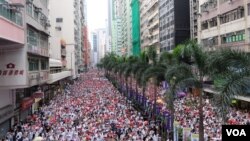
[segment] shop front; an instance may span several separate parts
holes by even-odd
[[[36,112],[37,110],[38,112],[38,108],[42,106],[43,102],[42,100],[44,99],[44,93],[40,91],[38,91],[32,94],[32,98],[34,99],[34,103],[32,105],[32,113]]]
[[[0,108],[0,138],[4,136],[7,133],[11,126],[11,119],[14,115],[14,106],[12,105],[8,105],[2,108]]]
[[[32,106],[35,101],[34,98],[30,97],[27,97],[23,99],[21,103],[20,119],[20,121],[24,121],[25,120],[27,116],[32,114]]]

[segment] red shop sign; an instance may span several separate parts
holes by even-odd
[[[30,97],[26,98],[24,98],[21,103],[21,110],[24,110],[30,107],[31,107],[34,102],[34,98]]]

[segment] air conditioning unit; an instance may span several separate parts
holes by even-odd
[[[238,9],[243,10],[245,8],[243,6],[239,6]]]
[[[36,7],[34,9],[35,12],[41,12],[42,10],[42,8]]]
[[[49,20],[47,20],[45,25],[46,27],[50,27],[51,25]]]
[[[33,4],[33,0],[26,0],[26,4]]]

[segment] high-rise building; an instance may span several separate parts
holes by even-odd
[[[144,50],[148,47],[151,46],[157,47],[156,48],[158,52],[159,50],[159,0],[140,0],[140,29],[141,35],[140,33],[141,41],[141,49]]]
[[[112,51],[112,0],[108,0],[108,18],[106,24],[106,36],[107,34],[106,41],[106,53],[108,53]]]
[[[112,30],[111,39],[112,37],[112,47],[111,51],[119,55],[122,55],[122,50],[123,46],[122,41],[122,11],[123,13],[122,8],[122,0],[113,0],[112,3],[112,20],[111,24]]]
[[[196,40],[197,42],[198,34],[198,17],[199,13],[198,15],[199,11],[199,0],[190,0],[190,38]]]
[[[92,65],[95,66],[97,65],[98,61],[98,37],[97,33],[93,32],[92,35],[92,54],[93,52],[92,57]]]
[[[132,19],[131,24],[131,32],[132,36],[131,39],[132,37],[131,43],[132,41],[132,50],[131,48],[132,55],[139,55],[140,51],[140,4],[139,0],[132,0],[131,3],[131,10],[132,16],[131,21]]]
[[[105,56],[106,44],[106,29],[104,28],[102,29],[96,29],[92,34],[92,39],[93,55],[94,55],[93,57],[94,61],[93,59],[93,63],[94,67],[97,63],[99,63],[101,59]]]
[[[176,45],[177,45],[184,42],[185,41],[190,38],[190,19],[189,2],[188,0],[182,1],[184,0],[160,0],[159,3],[159,19],[160,27],[159,25],[160,33],[160,51],[169,51],[174,49]]]
[[[83,47],[84,47],[83,51],[83,55],[84,63],[83,63],[85,68],[88,68],[90,65],[90,54],[91,56],[90,51],[90,49],[88,35],[88,31],[87,26],[84,26],[83,29]]]
[[[198,39],[199,43],[207,50],[215,50],[221,48],[226,48],[237,49],[249,52],[249,44],[250,22],[248,22],[250,19],[249,17],[250,13],[250,1],[246,0],[200,0],[199,3],[200,7],[199,12],[200,10],[198,21],[199,25]]]
[[[52,38],[59,38],[63,39],[66,43],[65,45],[65,49],[67,54],[65,59],[67,62],[66,68],[70,69],[72,74],[72,78],[75,79],[79,74],[79,73],[83,68],[83,55],[82,51],[84,47],[83,46],[83,32],[82,28],[83,28],[85,23],[85,19],[84,6],[85,0],[70,0],[72,1],[64,0],[50,0],[50,6],[49,4],[53,24],[56,27],[52,27],[54,31],[54,35],[57,36]],[[55,43],[53,39],[50,45],[54,47]],[[58,39],[56,39],[56,42],[58,42]]]
[[[132,40],[131,34],[132,36],[131,30],[132,26],[131,25],[132,19],[131,15],[132,13],[130,5],[131,4],[131,0],[122,0],[121,3],[121,12],[122,10],[121,18],[122,22],[121,23],[121,33],[120,33],[122,37],[121,40],[122,38],[122,51],[121,49],[122,55],[132,55],[132,45],[131,38]]]
[[[49,25],[48,16],[49,12],[48,7],[48,0],[0,0],[0,90],[0,113],[4,112],[4,116],[0,116],[0,138],[6,134],[10,127],[12,125],[22,120],[29,114],[37,110],[38,103],[40,103],[42,98],[46,96],[47,85],[45,84],[48,80],[49,72],[49,45],[48,41],[49,37],[49,33],[48,29]]]

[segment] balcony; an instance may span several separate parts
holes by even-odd
[[[23,20],[22,13],[20,9],[24,7],[23,3],[20,2],[20,0],[14,0],[16,1],[12,0],[15,2],[10,3],[5,0],[0,0],[0,16],[4,17],[5,18],[15,24],[21,26],[23,25]]]
[[[154,6],[157,4],[158,6],[158,0],[151,0],[149,4],[148,6],[147,4],[147,9],[149,10]]]
[[[154,29],[156,25],[159,24],[159,19],[155,19],[153,22],[148,24],[148,28],[150,31],[153,27]]]
[[[45,71],[38,71],[34,72],[34,71],[29,72],[28,81],[29,79],[29,86],[39,85],[44,83],[48,81],[49,73],[49,71],[47,70],[43,70]]]
[[[62,71],[62,72],[51,74],[49,75],[49,79],[47,83],[50,84],[54,83],[55,82],[63,79],[67,77],[71,76],[71,71]]]
[[[23,21],[22,14],[17,10],[14,8],[18,5],[22,6],[22,4],[17,4],[15,3],[9,4],[5,1],[4,0],[0,0],[0,32],[0,45],[1,47],[18,46],[22,46],[24,43],[24,36]]]
[[[46,57],[49,57],[49,53],[48,48],[39,47],[34,45],[28,44],[28,52],[32,54],[38,55]]]
[[[239,41],[241,42],[236,42],[230,43],[222,44],[216,48],[221,48],[219,47],[224,48],[228,48],[237,50],[248,51],[249,46],[250,44],[245,42],[246,41]]]
[[[231,2],[229,1],[225,2],[221,4],[219,10],[219,14],[222,14],[237,8],[241,6],[244,6],[244,0],[231,0]]]

